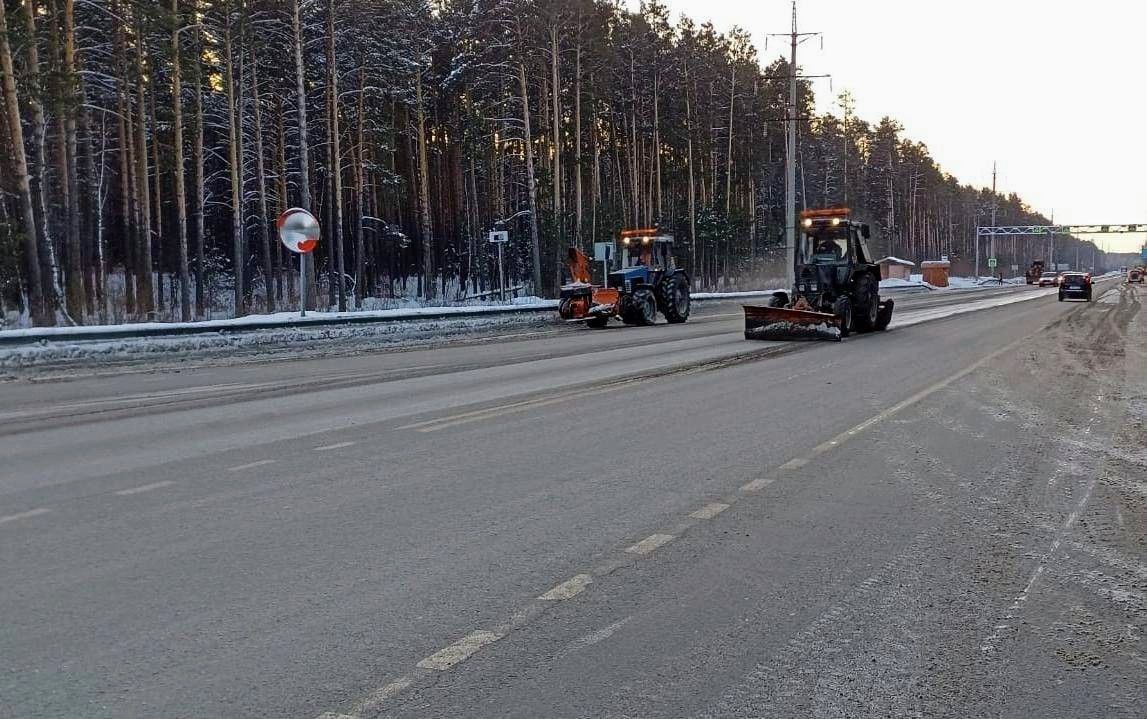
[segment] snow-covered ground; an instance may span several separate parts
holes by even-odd
[[[892,291],[903,290],[969,290],[999,288],[1001,284],[996,277],[950,277],[948,287],[940,287],[924,282],[922,274],[912,274],[909,279],[893,278],[885,279],[880,282],[880,288]],[[1004,278],[1002,285],[1024,285],[1026,281],[1022,278]]]
[[[233,364],[270,358],[295,359],[370,351],[486,337],[504,338],[545,328],[552,324],[552,315],[542,312],[357,324],[294,326],[288,324],[278,328],[100,340],[60,339],[0,348],[0,373],[30,370],[51,372],[64,367],[112,367],[145,362],[149,369],[184,366],[191,361],[201,364]]]

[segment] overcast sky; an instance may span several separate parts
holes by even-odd
[[[1147,223],[1147,0],[799,0],[799,30],[823,32],[824,47],[816,40],[801,45],[797,63],[809,74],[833,74],[831,91],[827,80],[815,80],[820,110],[830,110],[833,97],[847,87],[855,96],[858,115],[874,123],[886,113],[903,123],[907,136],[925,143],[941,166],[963,182],[990,187],[993,160],[999,162],[998,189],[1016,193],[1047,216],[1054,210],[1056,223]],[[763,51],[765,34],[787,32],[791,22],[790,0],[664,0],[675,18],[683,12],[700,22],[710,19],[721,32],[737,24],[748,31],[766,61],[788,51],[783,39],[769,38],[767,53]],[[1113,251],[1137,250],[1147,235],[1112,235],[1096,239]]]

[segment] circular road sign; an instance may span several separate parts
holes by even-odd
[[[320,227],[318,222],[312,214],[303,208],[292,208],[283,212],[276,221],[280,240],[290,251],[300,254],[305,254],[314,250],[318,243],[320,235]]]

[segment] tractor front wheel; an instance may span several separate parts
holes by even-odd
[[[657,308],[654,293],[647,287],[636,288],[630,295],[623,297],[621,311],[622,320],[627,324],[641,326],[655,324]]]
[[[596,329],[605,328],[608,324],[608,316],[593,316],[586,320],[586,325],[591,328]]]
[[[691,305],[689,282],[683,274],[673,274],[664,278],[658,288],[662,310],[669,323],[685,323],[689,316]]]

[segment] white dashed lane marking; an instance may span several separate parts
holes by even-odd
[[[131,488],[116,491],[115,494],[121,496],[127,496],[141,493],[173,485],[174,481],[162,481]]]
[[[591,575],[587,574],[579,574],[557,585],[537,598],[548,601],[560,601],[568,599],[579,594],[593,581]]]
[[[313,449],[320,452],[335,450],[351,446],[357,443],[353,441],[345,441],[333,444],[315,447]]]
[[[779,469],[783,470],[796,469],[808,464],[809,459],[799,458],[794,458],[781,465]]]
[[[39,508],[15,514],[4,516],[0,516],[0,524],[4,524],[10,522],[33,517],[45,514],[51,512],[51,510],[46,508]]]
[[[270,459],[265,459],[228,468],[227,471],[236,472],[261,466],[272,464],[276,462],[276,460]]]
[[[688,515],[696,519],[706,520],[714,518],[722,512],[729,508],[729,504],[719,502],[715,502],[706,505]]]
[[[501,639],[503,635],[490,631],[483,630],[474,632],[418,662],[417,666],[421,668],[444,671],[467,659],[482,648]]]
[[[773,478],[760,478],[751,481],[740,487],[740,492],[751,493],[759,491],[775,481]]]
[[[644,555],[648,554],[660,547],[672,541],[676,537],[668,534],[655,533],[635,544],[628,547],[625,551],[631,554]]]

